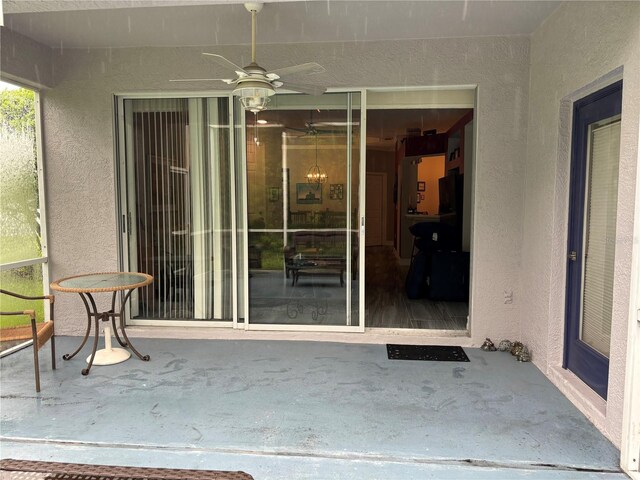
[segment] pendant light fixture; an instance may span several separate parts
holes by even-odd
[[[315,138],[315,164],[311,167],[309,169],[307,173],[307,180],[309,184],[314,185],[315,189],[318,190],[322,184],[326,183],[328,177],[324,169],[321,168],[318,164],[318,134],[316,131]]]

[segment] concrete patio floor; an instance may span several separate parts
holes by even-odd
[[[428,362],[387,360],[386,346],[313,342],[133,339],[139,350],[152,356],[149,363],[134,358],[116,366],[94,367],[88,377],[81,376],[85,352],[51,371],[45,348],[42,352],[42,393],[34,393],[31,352],[28,348],[0,360],[2,390],[0,399],[1,457],[163,467],[242,470],[258,479],[467,478],[483,479],[522,478],[550,479],[627,478],[618,468],[619,452],[532,364],[518,363],[507,353],[465,349],[471,363]],[[79,338],[57,337],[58,356],[73,350]]]

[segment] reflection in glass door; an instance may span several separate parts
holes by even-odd
[[[276,95],[266,111],[258,114],[246,113],[246,170],[248,280],[249,324],[262,326],[312,326],[319,328],[351,327],[359,330],[359,232],[360,108],[359,94],[335,93],[316,98],[299,95]]]
[[[124,182],[123,229],[126,233],[125,250],[129,270],[146,272],[154,277],[153,284],[136,292],[131,304],[131,319],[135,320],[205,320],[232,321],[232,315],[232,171],[230,157],[229,98],[147,99],[125,99],[122,103],[124,115],[124,164],[120,174]]]

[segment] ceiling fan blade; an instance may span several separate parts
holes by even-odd
[[[305,134],[309,133],[309,129],[307,128],[297,128],[295,127],[285,126],[285,129],[291,131]]]
[[[202,52],[203,55],[211,57],[211,59],[217,63],[221,66],[231,70],[235,72],[240,76],[248,76],[247,72],[241,67],[222,56],[217,54]]]
[[[286,82],[283,88],[294,91],[307,94],[309,95],[316,96],[322,95],[326,91],[325,87],[316,86],[304,84],[298,84]]]
[[[315,122],[314,121],[313,126],[318,127],[344,127],[348,126],[359,125],[359,123],[358,122],[354,122],[332,121],[321,121],[319,122]]]
[[[168,81],[173,82],[200,82],[221,81],[230,85],[235,83],[237,81],[233,79],[208,78],[198,78],[196,79],[172,79]]]
[[[286,67],[268,72],[266,75],[270,80],[276,80],[284,76],[304,73],[309,74],[316,74],[326,72],[325,68],[318,64],[318,63],[312,62],[308,63]]]

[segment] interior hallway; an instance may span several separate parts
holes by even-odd
[[[366,285],[365,289],[366,307],[366,326],[382,328],[441,329],[450,330],[463,330],[467,329],[468,303],[460,302],[433,301],[426,299],[408,299],[405,290],[405,282],[408,266],[400,266],[392,247],[388,246],[366,247]]]
[[[2,457],[124,465],[242,470],[259,480],[284,479],[465,479],[625,479],[618,467],[619,452],[531,363],[519,363],[508,353],[465,348],[471,362],[464,363],[387,360],[386,346],[316,342],[260,341],[216,341],[136,338],[136,347],[152,356],[149,363],[133,358],[115,366],[95,366],[86,378],[80,374],[89,346],[70,362],[59,359],[57,370],[51,371],[48,355],[42,355],[42,394],[34,393],[32,353],[28,348],[0,360],[2,383],[0,416]],[[59,357],[79,344],[80,337],[57,337]]]

